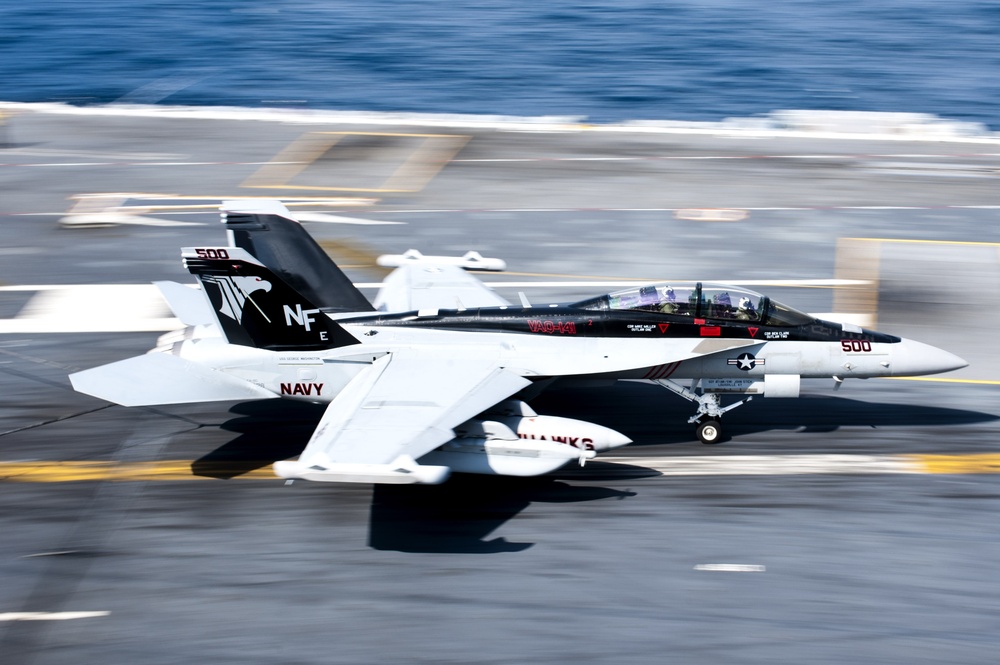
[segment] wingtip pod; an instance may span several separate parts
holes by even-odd
[[[420,263],[439,266],[444,265],[455,266],[470,270],[476,270],[502,272],[506,270],[506,262],[501,259],[485,257],[475,251],[470,251],[459,257],[449,256],[434,256],[424,255],[416,249],[410,249],[400,255],[380,255],[376,261],[379,266],[392,268],[396,268],[409,264]]]
[[[299,461],[277,461],[272,465],[277,476],[291,480],[297,479],[324,482],[368,483],[385,484],[440,484],[449,478],[451,470],[448,466],[437,466],[421,465],[406,455],[402,455],[393,462],[388,464],[330,463],[325,466],[317,464],[307,465]]]

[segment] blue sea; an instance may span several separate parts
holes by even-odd
[[[375,0],[348,2],[333,0],[21,0],[0,4],[0,100],[88,105],[116,102],[175,105],[210,105],[479,114],[585,116],[595,123],[639,119],[715,120],[791,108],[923,112],[1000,128],[1000,5],[999,1],[881,0],[664,1],[494,0],[463,1]]]

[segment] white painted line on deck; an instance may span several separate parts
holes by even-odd
[[[483,281],[485,285],[491,288],[572,288],[576,287],[597,288],[611,288],[626,287],[663,281],[685,282],[700,281],[707,283],[729,285],[787,287],[802,287],[813,288],[820,287],[863,286],[871,284],[871,280],[826,279],[770,280],[705,279],[701,280],[683,279],[674,280],[652,279],[638,279],[606,280],[604,281]],[[356,288],[381,288],[382,282],[368,282],[366,283],[353,283]]]
[[[155,286],[151,284],[91,284],[38,287],[0,287],[6,291],[37,291],[14,319],[0,319],[0,333],[26,334],[37,333],[145,332],[160,332],[184,328],[183,324],[173,316]]]
[[[78,611],[74,612],[16,612],[0,613],[0,622],[9,621],[56,621],[80,619],[105,617],[110,615],[110,611]]]
[[[625,212],[654,212],[673,213],[681,208],[578,207],[566,207],[562,208],[454,208],[432,209],[380,210],[364,211],[371,214],[380,216],[394,214],[461,214],[510,213],[574,213],[589,212],[602,213]],[[781,206],[746,207],[741,209],[750,212],[825,212],[845,210],[874,211],[933,210],[999,210],[1000,205],[986,204],[971,204],[965,205],[952,204],[933,206]],[[151,211],[157,214],[184,215],[205,214],[201,211],[189,209],[199,207],[215,210],[215,205],[177,207],[185,209],[172,210],[165,206],[157,206],[157,210]],[[20,217],[43,216],[64,216],[66,211],[56,212],[32,212],[2,213],[0,216]],[[373,205],[357,198],[355,202],[348,202],[335,204],[340,205],[362,206]],[[286,206],[297,205],[336,205],[323,203],[290,203],[285,197],[281,197]],[[202,200],[227,197],[193,197],[189,198]]]
[[[53,157],[69,157],[136,161],[140,160],[146,161],[169,160],[175,160],[182,156],[174,153],[106,152],[35,148],[10,148],[3,151],[6,156],[12,154],[30,156]]]
[[[25,163],[0,163],[2,167],[82,167],[105,166],[117,167],[124,166],[155,166],[178,167],[205,166],[253,166],[270,165],[272,162],[212,162],[208,161],[198,162],[149,162],[127,161],[115,161],[111,162],[47,162]],[[284,164],[293,164],[296,162],[280,162]]]
[[[13,319],[0,319],[0,334],[98,333],[103,332],[166,332],[185,328],[184,324],[173,316],[154,284],[96,284],[54,285],[16,285],[0,286],[0,292],[32,292],[36,293]],[[637,280],[599,281],[509,281],[484,282],[488,287],[529,289],[538,288],[586,288],[615,289],[663,280]],[[703,280],[707,282],[753,286],[772,286],[818,288],[865,285],[870,282],[859,280],[822,279],[797,280]],[[820,315],[826,320],[858,322],[854,315],[833,313]],[[382,282],[354,283],[357,288],[373,289],[383,287]]]
[[[59,550],[57,551],[50,551],[24,555],[20,558],[34,558],[54,556],[65,556],[79,553],[79,550]]]
[[[39,334],[62,333],[99,333],[166,332],[183,329],[185,326],[179,319],[167,317],[161,318],[120,320],[116,321],[90,321],[80,322],[68,319],[64,320],[48,319],[0,319],[0,334]]]
[[[918,460],[892,455],[867,455],[814,454],[810,455],[735,455],[713,456],[657,457],[599,457],[596,461],[624,464],[652,469],[668,476],[768,475],[837,474],[916,474],[925,472]]]
[[[505,213],[561,212],[565,213],[594,212],[656,212],[673,213],[684,208],[668,207],[650,207],[640,208],[618,207],[566,207],[562,208],[462,208],[377,210],[370,213],[380,215],[430,213],[434,214]],[[943,204],[945,205],[923,206],[902,205],[894,206],[832,205],[826,206],[774,206],[742,207],[738,209],[751,212],[764,211],[792,212],[815,211],[821,212],[843,210],[945,210],[954,209],[987,210],[1000,209],[1000,205],[992,204]],[[20,213],[23,215],[43,213]]]
[[[102,288],[121,289],[121,293],[110,293],[104,294],[118,297],[129,294],[130,290],[134,289],[133,296],[139,295],[145,292],[158,303],[162,303],[158,290],[151,284],[118,284],[114,285],[90,284],[30,284],[26,285],[0,285],[0,292],[72,291],[78,289],[81,296],[94,289]],[[729,279],[704,279],[700,280],[682,279],[673,280],[677,282],[701,281],[722,284],[757,286],[808,287],[828,287],[869,285],[871,280],[831,279],[804,279],[784,280],[780,279],[764,280],[737,280]],[[483,282],[492,287],[573,287],[577,286],[594,287],[603,287],[630,286],[658,281],[672,281],[657,279],[643,279],[637,278],[602,281],[539,281]],[[356,288],[377,288],[383,286],[381,282],[353,283]]]
[[[703,571],[726,572],[765,572],[767,568],[763,565],[751,564],[699,564],[693,567],[696,570]]]

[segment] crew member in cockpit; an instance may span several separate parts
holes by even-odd
[[[660,288],[660,311],[664,313],[676,313],[678,310],[678,304],[676,300],[676,295],[673,288],[670,286],[665,286]]]
[[[736,314],[736,318],[743,320],[757,320],[758,316],[752,301],[749,297],[745,296],[740,298]]]

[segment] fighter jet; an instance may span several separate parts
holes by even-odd
[[[695,404],[696,412],[688,419],[703,444],[720,442],[722,415],[757,396],[797,397],[802,378],[862,378],[935,374],[967,366],[960,357],[928,345],[851,325],[820,320],[746,288],[702,283],[658,283],[632,287],[569,304],[536,306],[509,303],[455,263],[411,253],[385,281],[373,304],[367,301],[280,203],[239,202],[223,205],[230,245],[182,249],[183,265],[200,281],[200,292],[176,283],[158,283],[165,298],[188,329],[162,337],[157,348],[147,354],[69,375],[75,389],[125,406],[279,398],[327,403],[326,411],[298,460],[276,462],[273,469],[280,478],[336,482],[440,484],[452,471],[515,476],[539,475],[630,442],[624,435],[595,423],[536,414],[522,397],[537,392],[554,380],[641,380],[658,384]],[[743,398],[724,406],[722,394],[737,394]],[[481,267],[481,256],[464,260]]]

